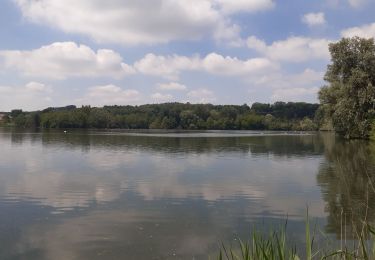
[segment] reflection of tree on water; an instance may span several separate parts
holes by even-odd
[[[372,185],[375,185],[375,146],[365,141],[354,140],[350,141],[335,140],[327,138],[325,141],[326,147],[325,155],[327,160],[326,163],[321,165],[317,179],[319,185],[321,186],[323,197],[326,203],[326,211],[329,213],[327,219],[328,223],[326,228],[328,232],[333,233],[340,237],[342,232],[346,233],[348,238],[355,236],[355,232],[360,230],[365,219],[373,224],[375,221],[375,192]]]
[[[91,148],[113,150],[122,150],[126,149],[159,152],[170,154],[181,153],[185,154],[192,153],[200,154],[205,153],[211,153],[230,152],[246,154],[250,153],[255,155],[270,154],[281,156],[311,156],[320,155],[323,151],[323,144],[320,137],[316,135],[273,135],[235,136],[225,136],[217,137],[213,136],[207,137],[198,135],[189,137],[179,136],[170,136],[166,133],[164,136],[140,135],[116,134],[110,134],[110,132],[96,132],[90,133],[89,131],[83,132],[74,131],[64,134],[52,131],[46,132],[40,136],[43,146],[50,147],[61,147],[62,145],[71,148],[81,148],[88,152]]]

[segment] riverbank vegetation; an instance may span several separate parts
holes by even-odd
[[[356,242],[349,246],[346,241],[334,249],[322,246],[315,248],[315,234],[311,234],[309,222],[307,220],[305,234],[305,245],[303,251],[291,244],[286,232],[285,228],[272,232],[268,235],[264,235],[257,231],[254,231],[250,240],[246,241],[238,240],[238,244],[232,246],[228,246],[222,243],[217,259],[220,260],[298,260],[302,259],[311,260],[315,259],[352,260],[368,260],[375,259],[375,231],[372,227],[365,224],[363,229],[357,235]],[[326,245],[331,245],[327,237]]]
[[[48,108],[42,111],[32,112],[26,113],[20,110],[13,110],[10,114],[13,124],[18,127],[67,128],[112,128],[135,129],[191,129],[244,130],[317,130],[317,125],[314,118],[319,105],[300,102],[296,103],[290,102],[286,103],[282,102],[277,102],[273,104],[254,103],[251,107],[245,105],[221,105],[203,104],[175,103],[155,104],[136,106],[107,106],[100,108],[85,106],[78,108],[74,106],[70,106],[59,108]]]
[[[272,231],[267,234],[254,229],[250,240],[246,241],[238,240],[237,244],[228,246],[223,243],[220,247],[217,260],[297,260],[304,259],[311,260],[315,259],[360,260],[368,260],[375,259],[375,230],[369,223],[366,215],[361,217],[361,225],[356,228],[353,224],[354,229],[349,231],[345,227],[346,223],[342,218],[340,236],[337,241],[333,241],[321,231],[317,231],[316,228],[311,229],[308,211],[307,212],[305,223],[305,232],[304,241],[298,241],[299,247],[296,246],[288,236],[287,227],[287,220],[281,228]],[[317,241],[319,236],[324,238]]]

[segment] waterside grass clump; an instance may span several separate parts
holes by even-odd
[[[263,235],[259,232],[255,230],[252,234],[251,239],[247,241],[238,240],[238,243],[235,247],[231,246],[227,246],[223,243],[220,248],[219,254],[217,260],[296,260],[305,259],[309,260],[318,259],[330,259],[357,260],[361,259],[366,260],[370,260],[375,259],[375,229],[364,221],[361,230],[355,231],[355,240],[351,246],[347,246],[347,241],[343,241],[340,247],[335,249],[325,248],[314,248],[315,233],[311,235],[309,219],[307,216],[305,230],[305,248],[301,251],[297,250],[296,246],[290,245],[286,230],[286,225],[277,231],[273,231],[267,235]],[[300,252],[304,251],[304,255]]]

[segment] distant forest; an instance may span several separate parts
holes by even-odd
[[[86,106],[80,107],[70,106],[55,108],[48,108],[42,111],[30,112],[25,112],[21,110],[12,110],[2,121],[2,125],[7,125],[26,128],[38,127],[45,128],[101,128],[114,129],[118,128],[125,129],[179,129],[202,130],[208,129],[217,130],[292,130],[305,131],[318,129],[319,117],[317,111],[320,105],[301,102],[277,102],[273,104],[254,103],[251,107],[247,105],[222,105],[179,103],[152,104],[136,106],[105,106],[101,108]]]

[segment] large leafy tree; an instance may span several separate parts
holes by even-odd
[[[356,37],[351,38],[344,38],[336,43],[331,43],[329,47],[332,63],[328,66],[325,79],[329,84],[323,87],[319,93],[319,97],[321,104],[320,113],[324,114],[325,122],[330,122],[336,131],[342,134],[347,138],[367,138],[371,129],[371,124],[374,117],[375,93],[375,48],[374,39],[367,39]]]

